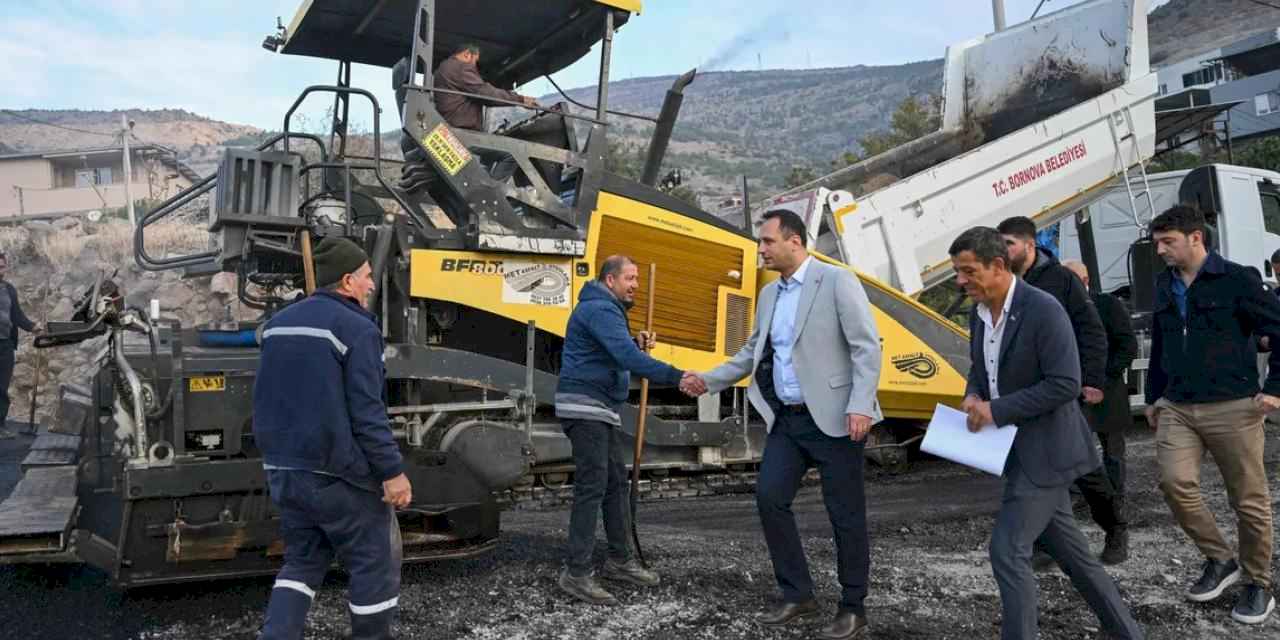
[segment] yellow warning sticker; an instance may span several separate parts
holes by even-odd
[[[472,155],[469,151],[442,122],[422,139],[422,145],[445,170],[450,175],[455,175],[472,159]]]
[[[193,377],[189,379],[189,390],[192,392],[219,392],[225,390],[225,376],[202,376],[200,377]]]

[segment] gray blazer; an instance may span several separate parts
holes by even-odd
[[[880,341],[867,296],[859,280],[851,271],[813,259],[807,270],[796,313],[796,337],[792,360],[808,408],[820,430],[833,437],[846,436],[845,414],[855,413],[872,417],[875,423],[883,419],[876,397],[881,365]],[[756,371],[769,333],[779,284],[775,281],[763,287],[759,296],[752,334],[742,349],[728,362],[703,375],[710,392],[720,392]],[[747,390],[750,401],[771,429],[775,417],[754,379]]]
[[[1072,325],[1063,307],[1049,294],[1019,280],[1014,290],[1000,349],[998,380],[1000,397],[990,403],[996,425],[1017,425],[1019,429],[1013,444],[1013,452],[1026,475],[1036,486],[1051,487],[1066,485],[1101,465],[1091,432],[1077,401],[1081,392],[1081,371]],[[965,392],[990,401],[990,391],[983,349],[985,326],[975,308],[970,314],[970,355],[972,363]]]

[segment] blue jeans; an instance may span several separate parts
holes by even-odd
[[[846,437],[831,437],[820,430],[807,410],[784,408],[778,415],[768,436],[757,484],[757,506],[778,584],[787,602],[799,603],[813,598],[813,583],[791,507],[807,469],[815,465],[820,473],[824,502],[834,531],[839,581],[842,587],[840,610],[865,615],[864,603],[868,590],[869,562],[869,539],[867,531],[863,472],[864,446]]]
[[[271,497],[281,511],[281,535],[285,543],[285,565],[276,577],[260,640],[301,640],[307,611],[335,556],[340,557],[349,574],[349,604],[353,640],[383,640],[391,638],[391,624],[397,610],[400,585],[401,545],[393,508],[383,502],[379,494],[355,486],[337,477],[296,470],[268,470],[268,479]]]
[[[593,568],[592,560],[598,514],[603,515],[609,555],[614,561],[625,562],[632,556],[628,538],[630,522],[627,477],[621,434],[618,428],[607,423],[583,420],[564,420],[561,425],[571,443],[575,468],[573,485],[574,495],[569,524],[567,565],[572,576],[579,577],[590,575]]]

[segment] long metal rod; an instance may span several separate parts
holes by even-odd
[[[994,28],[996,32],[1003,31],[1006,27],[1004,0],[992,0],[992,5]]]
[[[517,403],[510,398],[501,400],[473,402],[441,403],[420,405],[397,406],[388,408],[388,415],[400,415],[420,413],[434,413],[465,412],[504,409],[517,409]]]
[[[527,443],[532,444],[533,419],[536,408],[536,402],[534,396],[534,371],[535,367],[536,321],[530,319],[527,324],[525,393],[523,400],[525,404],[525,430]]]
[[[648,377],[641,381],[640,402],[635,435],[634,456],[631,479],[630,508],[631,513],[630,526],[637,557],[643,566],[648,567],[640,544],[636,522],[640,475],[646,421],[648,410],[649,382]],[[652,335],[656,295],[656,264],[650,262],[649,271],[645,329],[646,334]],[[648,347],[647,341],[642,347],[647,353]]]

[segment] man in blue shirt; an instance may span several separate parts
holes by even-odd
[[[1217,599],[1236,582],[1247,581],[1232,610],[1232,619],[1245,624],[1262,624],[1276,607],[1270,591],[1273,547],[1272,505],[1264,460],[1264,416],[1280,406],[1280,350],[1271,350],[1269,374],[1259,387],[1255,337],[1265,337],[1274,345],[1280,340],[1280,301],[1265,291],[1259,278],[1245,267],[1226,260],[1205,245],[1205,217],[1193,207],[1176,206],[1155,217],[1150,226],[1157,252],[1170,268],[1157,277],[1145,411],[1148,422],[1157,429],[1157,457],[1165,499],[1179,524],[1206,558],[1201,576],[1184,595],[1195,603]],[[1201,494],[1199,473],[1207,451],[1218,466],[1238,521],[1239,553],[1227,544]]]
[[[865,603],[868,592],[870,557],[863,472],[863,443],[873,424],[883,418],[876,398],[881,364],[879,337],[867,295],[853,272],[809,255],[806,246],[808,235],[803,220],[791,211],[775,210],[764,213],[757,250],[765,268],[778,272],[781,277],[760,291],[752,335],[732,360],[697,377],[712,394],[724,390],[749,375],[753,377],[747,396],[767,422],[768,435],[757,483],[757,505],[783,603],[759,614],[755,621],[766,626],[783,626],[820,613],[813,582],[791,506],[808,467],[817,467],[822,480],[824,502],[832,524],[841,597],[837,614],[814,635],[821,640],[847,640],[868,635],[869,624]],[[690,380],[682,386],[691,394],[704,391]]]

